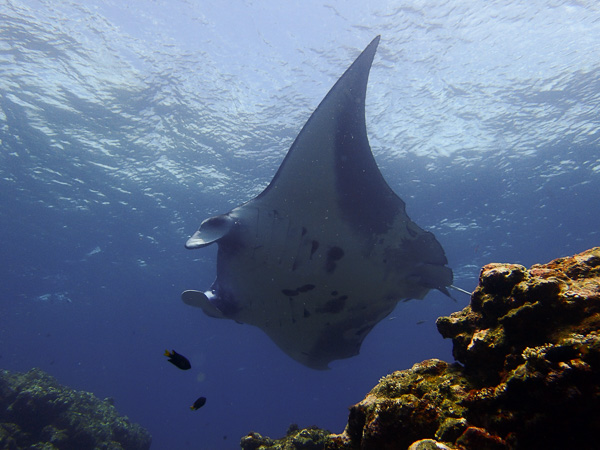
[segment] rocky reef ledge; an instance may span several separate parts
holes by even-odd
[[[470,305],[460,311],[437,320],[437,327],[442,336],[453,340],[453,354],[458,363],[451,364],[433,359],[416,364],[409,370],[398,371],[384,377],[361,402],[351,407],[347,426],[342,434],[336,435],[313,427],[301,430],[291,429],[283,439],[275,440],[252,433],[242,438],[241,447],[245,449],[446,449],[477,450],[573,448],[584,449],[600,448],[600,246],[574,256],[557,259],[543,265],[536,264],[529,269],[517,264],[488,264],[481,269],[478,286],[472,295]]]
[[[25,449],[63,450],[106,449],[146,450],[150,448],[151,436],[145,429],[118,415],[111,399],[100,400],[91,393],[73,390],[58,384],[54,378],[39,369],[35,368],[26,373],[11,373],[5,370],[0,370],[0,448],[12,450]]]

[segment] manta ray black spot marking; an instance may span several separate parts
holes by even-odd
[[[319,247],[319,242],[314,240],[311,243],[311,248],[310,257],[312,260],[312,257]]]
[[[282,293],[287,296],[296,296],[300,294],[300,293],[304,293],[313,290],[316,286],[311,284],[306,284],[302,286],[301,286],[296,289],[285,289],[281,290]]]
[[[344,255],[344,251],[340,247],[334,246],[328,252],[327,258],[336,261],[340,260]]]
[[[328,250],[327,254],[327,258],[325,264],[325,269],[327,273],[332,273],[336,268],[336,262],[340,260],[344,255],[344,250],[339,247],[335,246]]]
[[[181,297],[188,305],[200,307],[209,317],[226,318],[259,327],[287,354],[306,366],[317,369],[326,369],[332,360],[347,358],[358,354],[363,340],[377,322],[374,318],[387,316],[401,300],[409,298],[422,299],[432,287],[443,292],[452,284],[453,275],[441,246],[432,233],[423,230],[407,216],[405,203],[387,184],[375,162],[368,140],[365,116],[365,100],[370,69],[379,41],[377,36],[338,80],[302,128],[270,183],[258,196],[227,213],[203,222],[185,244],[190,250],[217,243],[217,277],[209,291],[185,291]],[[309,315],[311,320],[295,320]],[[294,301],[282,301],[283,295]]]
[[[311,284],[306,284],[302,286],[298,288],[297,287],[297,291],[303,293],[303,292],[307,292],[313,290],[315,287],[315,285]]]
[[[343,296],[333,299],[329,300],[323,307],[315,309],[317,312],[322,313],[337,314],[341,312],[346,304],[347,296]]]

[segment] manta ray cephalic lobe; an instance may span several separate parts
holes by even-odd
[[[229,319],[259,327],[287,354],[304,365],[316,369],[327,369],[329,362],[358,354],[362,341],[372,328],[392,311],[400,300],[423,298],[431,288],[447,293],[453,277],[443,249],[432,233],[424,231],[407,216],[404,203],[386,183],[376,164],[368,141],[365,120],[365,99],[369,72],[379,41],[379,35],[366,48],[335,84],[302,128],[270,184],[255,198],[227,213],[204,220],[197,231],[186,243],[187,248],[194,249],[217,243],[217,277],[210,290],[204,292],[189,290],[182,293],[184,303],[201,308],[208,316]]]

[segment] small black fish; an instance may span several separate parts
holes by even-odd
[[[167,350],[165,350],[164,356],[169,357],[168,361],[175,365],[177,367],[183,370],[187,370],[191,368],[191,364],[187,358],[179,354],[173,350],[170,352]]]
[[[202,407],[206,402],[206,398],[204,397],[199,397],[190,408],[192,410],[196,410]]]

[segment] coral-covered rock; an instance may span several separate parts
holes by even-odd
[[[600,248],[595,248],[569,258],[561,258],[544,265],[535,265],[528,271],[522,266],[510,264],[491,264],[484,266],[481,272],[479,285],[473,294],[470,306],[448,317],[439,318],[437,322],[438,329],[443,336],[454,340],[453,354],[456,360],[464,364],[466,372],[481,379],[483,384],[495,383],[522,361],[521,354],[526,348],[543,345],[550,342],[558,344],[560,340],[574,334],[586,334],[600,329],[600,292],[598,286],[600,278]]]
[[[240,444],[242,449],[249,450],[255,450],[261,448],[272,448],[274,440],[268,437],[264,437],[258,433],[250,432],[246,436],[242,437]]]
[[[464,410],[456,401],[465,396],[466,381],[461,374],[460,367],[451,365],[439,360],[428,360],[413,366],[410,370],[395,372],[383,378],[361,402],[351,408],[347,427],[344,433],[347,448],[406,448],[415,441],[427,438],[439,437],[446,441],[456,439],[466,427],[466,423],[461,420]]]
[[[13,449],[37,448],[52,449],[121,449],[144,450],[150,448],[151,438],[147,431],[136,424],[132,424],[127,418],[119,416],[110,399],[100,400],[90,393],[72,390],[58,384],[54,378],[38,369],[33,369],[23,374],[0,371],[0,448]]]
[[[361,402],[352,407],[346,429],[339,435],[322,434],[318,447],[306,447],[287,439],[264,444],[251,448],[402,449],[438,449],[485,450],[559,448],[596,449],[596,430],[600,430],[600,248],[595,248],[571,257],[558,259],[544,265],[535,265],[528,270],[523,266],[511,264],[489,264],[482,269],[478,286],[472,295],[471,304],[459,312],[438,319],[437,326],[442,336],[453,339],[453,355],[462,365],[430,360],[414,365],[412,369],[395,372],[383,378]]]
[[[305,429],[300,429],[296,426],[292,425],[284,438],[277,440],[270,439],[269,437],[264,437],[257,433],[252,432],[242,438],[240,443],[241,447],[246,450],[265,449],[291,450],[295,449],[318,450],[324,450],[329,441],[330,432],[313,426]]]
[[[442,443],[436,441],[432,439],[425,439],[416,441],[408,447],[408,450],[454,450]]]
[[[534,265],[529,271],[519,265],[491,264],[482,268],[479,285],[472,296],[471,304],[460,312],[438,319],[437,326],[442,335],[453,340],[455,358],[464,364],[464,371],[476,386],[461,403],[466,408],[465,419],[490,433],[502,437],[513,447],[523,448],[590,447],[596,430],[600,428],[600,248],[595,248],[569,258],[561,258],[544,265]]]

